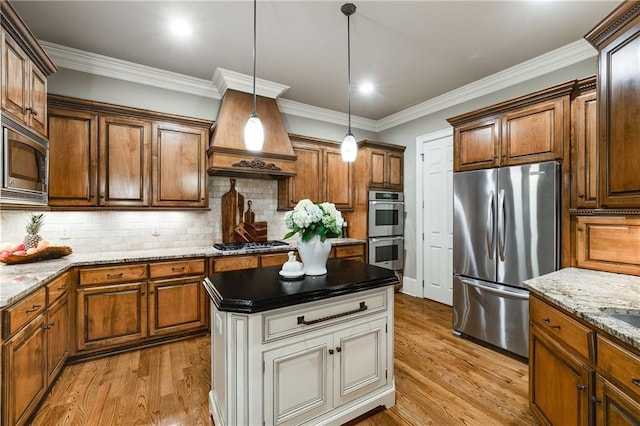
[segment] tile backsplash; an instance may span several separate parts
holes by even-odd
[[[107,211],[67,212],[57,211],[45,212],[45,220],[40,235],[54,244],[70,246],[77,253],[164,248],[203,247],[222,240],[221,233],[221,196],[230,190],[230,182],[228,177],[209,176],[209,211]],[[284,212],[277,212],[277,181],[270,179],[256,179],[236,178],[236,190],[244,196],[246,210],[248,200],[252,200],[252,209],[255,213],[256,221],[268,221],[268,238],[281,240],[287,231],[284,222]],[[24,236],[29,211],[3,210],[0,214],[0,242],[21,242]]]

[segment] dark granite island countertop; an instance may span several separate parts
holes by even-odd
[[[397,284],[398,279],[394,271],[351,260],[340,260],[332,259],[327,262],[327,274],[320,276],[307,276],[297,281],[285,280],[279,276],[281,265],[269,267],[217,273],[206,278],[204,282],[205,287],[212,301],[220,311],[243,313],[254,313],[338,296],[381,287]]]

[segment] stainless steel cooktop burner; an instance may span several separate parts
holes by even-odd
[[[270,240],[272,241],[252,242],[245,242],[223,243],[219,243],[213,244],[213,247],[219,250],[224,251],[234,251],[247,250],[268,248],[272,247],[285,246],[289,245],[288,243],[276,240]]]

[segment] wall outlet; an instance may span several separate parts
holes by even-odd
[[[65,240],[70,239],[70,229],[67,227],[63,227],[62,230],[62,234],[60,238],[60,239]]]
[[[159,226],[158,224],[153,224],[152,226],[152,230],[151,235],[154,236],[158,236],[160,235]]]

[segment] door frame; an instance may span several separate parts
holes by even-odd
[[[415,282],[409,282],[405,279],[403,285],[403,292],[417,297],[424,298],[424,273],[423,250],[423,238],[424,230],[422,217],[423,203],[423,165],[424,153],[422,148],[424,143],[448,137],[453,137],[453,126],[448,128],[422,135],[416,137],[416,171],[415,188],[416,224],[416,232],[417,236],[416,243],[416,278]]]

